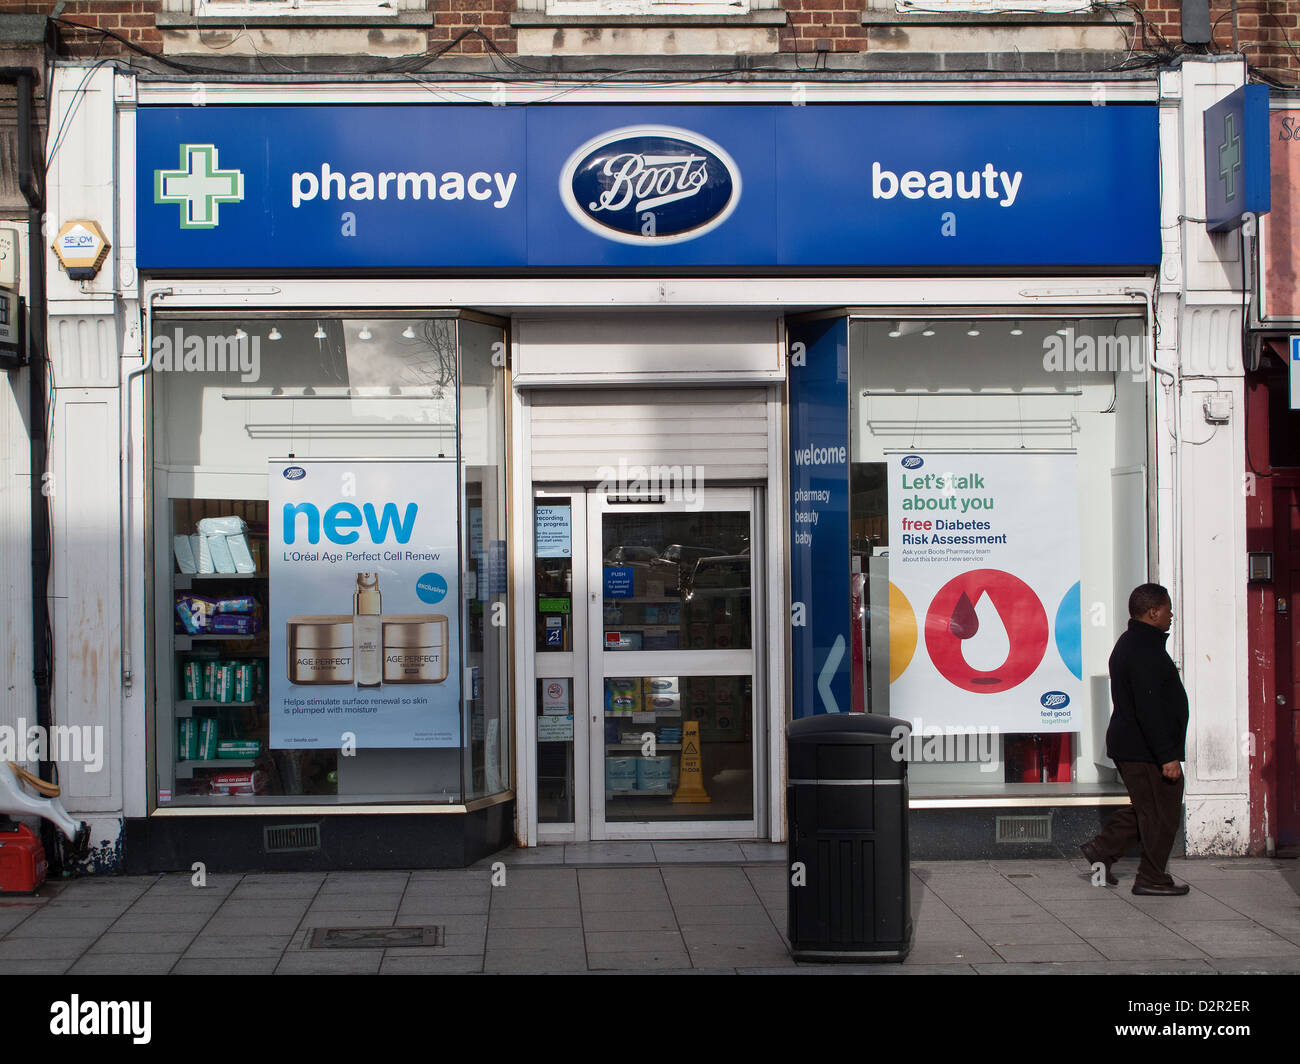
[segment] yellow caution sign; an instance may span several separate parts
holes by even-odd
[[[699,737],[699,723],[694,721],[685,721],[683,726],[681,764],[678,787],[673,798],[674,803],[708,803],[712,800],[705,791],[702,776],[701,748]]]

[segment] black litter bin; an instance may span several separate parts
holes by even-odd
[[[911,947],[912,924],[910,909],[907,762],[899,756],[899,736],[911,734],[908,723],[891,717],[857,713],[819,715],[794,721],[788,728],[788,788],[787,793],[789,872],[788,934],[794,959],[825,962],[902,961]]]

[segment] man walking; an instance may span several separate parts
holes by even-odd
[[[1157,583],[1139,585],[1130,595],[1128,628],[1116,644],[1109,661],[1113,710],[1106,736],[1107,755],[1115,762],[1132,802],[1112,815],[1099,835],[1080,847],[1090,864],[1103,863],[1108,885],[1118,885],[1109,868],[1135,840],[1141,843],[1141,860],[1132,891],[1133,895],[1176,896],[1188,894],[1189,886],[1176,884],[1165,870],[1181,817],[1183,790],[1181,763],[1185,756],[1185,737],[1189,719],[1187,695],[1176,668],[1164,647],[1173,616],[1169,592]]]

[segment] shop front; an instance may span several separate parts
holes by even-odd
[[[134,143],[135,170],[121,182],[122,231],[138,272],[120,302],[144,324],[124,387],[124,654],[139,670],[124,705],[130,780],[124,847],[127,868],[180,868],[212,852],[210,867],[409,867],[467,863],[513,842],[784,837],[785,729],[791,719],[821,712],[887,713],[945,741],[908,749],[921,846],[956,854],[1028,852],[1125,798],[1105,757],[1106,661],[1131,587],[1157,571],[1157,405],[1151,362],[1153,272],[1161,261],[1156,90],[1150,82],[1119,82],[1099,107],[1081,83],[961,91],[936,83],[902,104],[870,86],[793,108],[776,89],[696,90],[692,103],[658,104],[653,90],[611,90],[600,104],[543,103],[539,92],[503,107],[444,104],[397,84],[329,86],[307,96],[271,86],[207,87],[203,107],[188,106],[188,85],[141,79],[117,105]],[[1005,814],[1009,849],[983,833]]]

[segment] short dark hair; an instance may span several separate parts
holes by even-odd
[[[1157,608],[1166,602],[1171,600],[1168,590],[1161,585],[1153,583],[1145,583],[1135,588],[1130,595],[1128,606],[1130,618],[1139,619],[1152,609]]]

